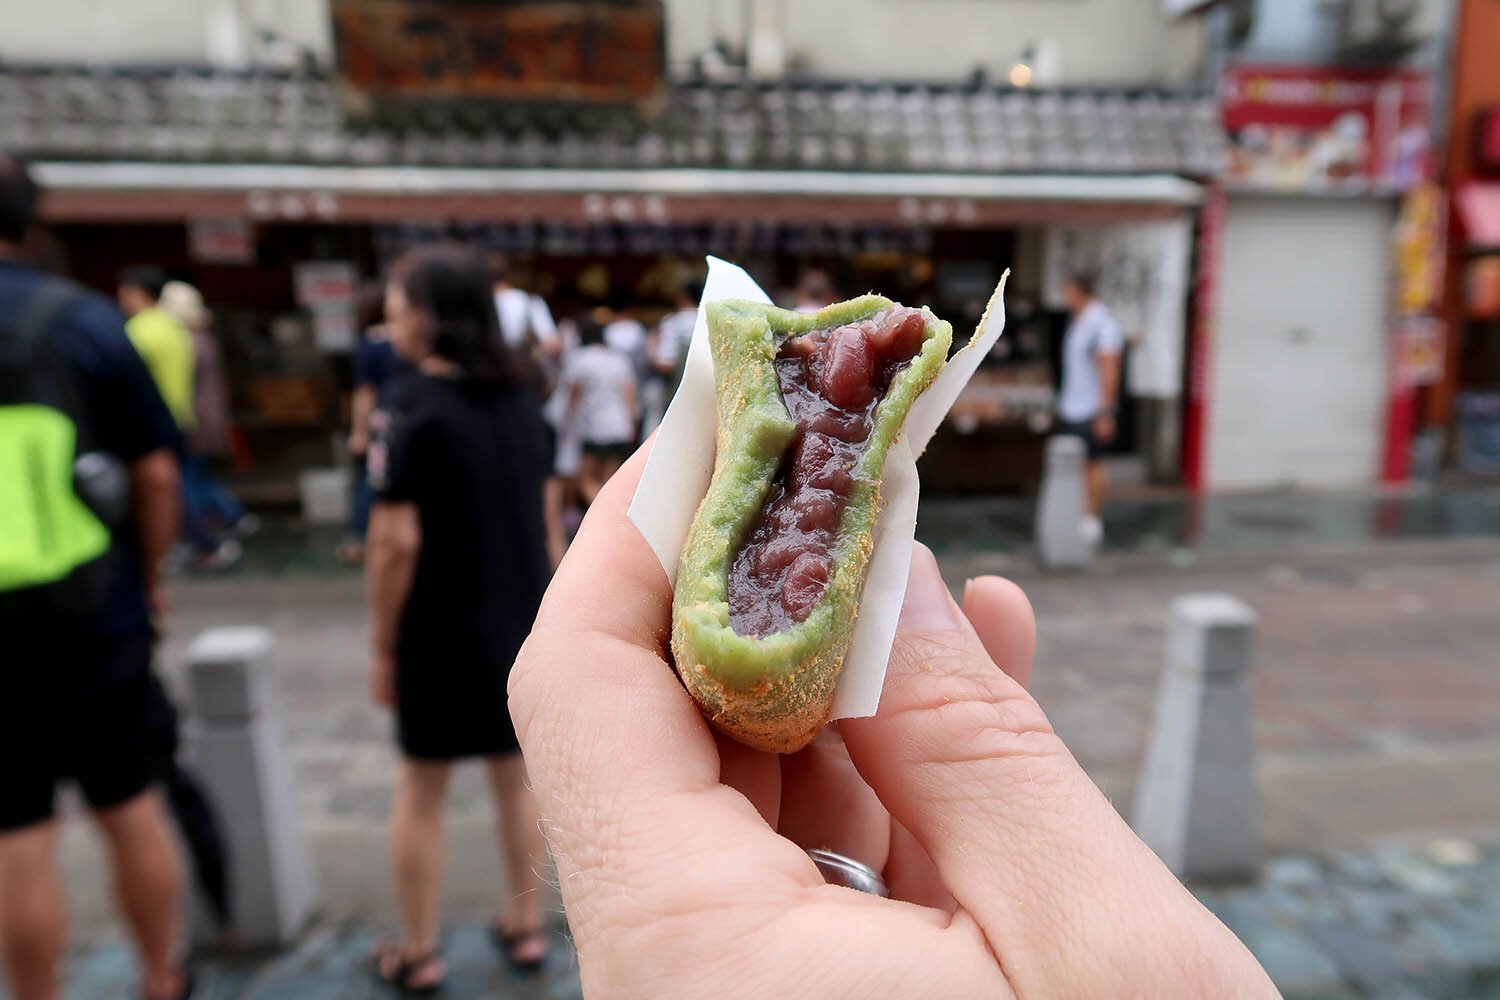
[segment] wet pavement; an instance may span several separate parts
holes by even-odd
[[[1127,494],[1107,504],[1104,550],[1106,555],[1159,553],[1185,560],[1222,553],[1280,552],[1305,546],[1352,546],[1378,542],[1500,537],[1500,486],[1317,493],[1287,492],[1228,494],[1197,498],[1179,492]],[[982,551],[1028,556],[1032,549],[1034,501],[1019,497],[922,497],[917,536],[939,553]],[[336,526],[307,526],[292,516],[268,516],[266,528],[247,549],[247,560],[239,571],[255,574],[338,574],[342,569],[333,557],[342,533]]]
[[[377,937],[369,929],[356,926],[328,926],[311,930],[299,945],[282,954],[248,958],[201,956],[195,960],[197,991],[194,1000],[380,1000],[402,995],[376,979],[366,959]],[[564,929],[556,930],[552,953],[542,971],[523,974],[507,968],[499,958],[481,924],[453,927],[443,935],[442,944],[449,975],[441,996],[453,1000],[576,1000],[582,996],[575,956]],[[122,942],[99,946],[76,957],[69,967],[67,1000],[114,1000],[131,995],[134,975],[130,951]]]
[[[1327,857],[1286,855],[1271,859],[1257,885],[1194,888],[1197,896],[1251,948],[1289,1000],[1500,1000],[1500,847],[1446,837],[1418,846],[1339,852]],[[372,978],[365,960],[375,936],[366,927],[317,927],[289,952],[256,960],[198,957],[199,1000],[373,1000],[398,995]],[[451,971],[443,996],[456,1000],[573,1000],[582,996],[575,954],[561,929],[546,967],[539,974],[521,975],[503,967],[479,924],[455,927],[444,934],[443,949]],[[133,972],[127,948],[118,943],[100,945],[74,958],[69,970],[68,1000],[108,1000],[129,995]]]
[[[1229,494],[1195,498],[1179,494],[1127,497],[1110,501],[1106,510],[1105,552],[1140,552],[1187,550],[1207,554],[1225,551],[1278,551],[1304,545],[1357,544],[1381,541],[1500,537],[1500,488],[1474,488],[1434,490],[1416,489],[1387,492],[1261,493]],[[975,549],[1020,552],[1029,551],[1035,504],[1025,498],[922,498],[918,535],[936,550]]]

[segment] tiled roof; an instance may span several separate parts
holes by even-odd
[[[646,168],[683,167],[1041,174],[1214,174],[1225,147],[1215,99],[1203,93],[1096,89],[1063,91],[826,81],[739,85],[676,82],[665,88],[659,107],[643,112],[590,108],[457,105],[405,110],[383,109],[380,121],[346,121],[333,82],[318,76],[232,73],[196,68],[149,69],[0,66],[0,146],[40,158],[383,165]]]

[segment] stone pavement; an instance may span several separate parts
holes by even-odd
[[[1064,739],[1115,803],[1128,804],[1148,729],[1161,658],[1165,608],[1172,595],[1193,590],[1229,590],[1261,612],[1253,684],[1263,825],[1271,852],[1293,859],[1275,862],[1263,886],[1204,898],[1260,952],[1290,952],[1292,967],[1310,972],[1308,996],[1361,995],[1350,972],[1376,951],[1408,967],[1456,967],[1456,955],[1485,952],[1452,927],[1500,927],[1500,888],[1493,856],[1475,866],[1475,890],[1432,903],[1435,923],[1421,924],[1423,897],[1394,874],[1360,882],[1346,867],[1369,874],[1364,858],[1409,857],[1420,867],[1433,838],[1468,837],[1485,844],[1500,834],[1500,797],[1494,794],[1500,743],[1500,540],[1475,538],[1458,541],[1389,542],[1226,553],[1208,559],[1177,551],[1112,557],[1079,576],[1040,575],[1022,556],[968,551],[951,539],[938,553],[954,587],[976,572],[1004,571],[1022,582],[1037,609],[1040,639],[1033,689]],[[352,966],[393,910],[385,872],[384,826],[393,770],[388,721],[366,701],[363,679],[365,640],[359,578],[351,574],[246,575],[180,584],[172,630],[161,659],[170,683],[180,680],[182,649],[198,629],[220,624],[264,623],[275,631],[282,714],[300,779],[299,800],[322,890],[320,928],[303,949],[256,975],[303,966],[328,992],[250,993],[246,996],[375,996]],[[468,768],[454,782],[446,911],[459,921],[455,943],[474,938],[485,913],[504,897],[480,774]],[[75,897],[80,971],[125,961],[111,931],[98,852],[80,823],[66,835],[65,859]],[[223,997],[257,980],[226,966]],[[476,944],[474,975],[493,975],[494,959]],[[473,995],[511,995],[492,982]],[[74,998],[120,996],[116,991],[74,993]]]
[[[281,955],[240,958],[202,957],[195,962],[198,1000],[384,1000],[401,994],[376,980],[365,961],[376,936],[365,927],[347,926],[320,926],[307,934],[301,944]],[[457,926],[445,934],[442,943],[450,974],[441,996],[455,1000],[581,1000],[576,958],[564,931],[556,933],[555,946],[543,971],[525,975],[509,970],[499,958],[481,924]],[[130,952],[122,943],[109,943],[79,954],[69,967],[67,1000],[115,1000],[132,995],[134,976]]]
[[[1286,854],[1270,860],[1258,885],[1195,888],[1196,895],[1252,949],[1289,1000],[1500,1000],[1500,844],[1485,849],[1471,840],[1449,837],[1418,846],[1336,852],[1325,858]],[[395,994],[372,979],[364,964],[374,936],[366,927],[321,925],[287,954],[254,960],[206,957],[199,960],[200,1000],[375,1000]],[[502,967],[479,924],[451,929],[443,941],[451,976],[443,995],[454,1000],[575,1000],[581,996],[576,960],[562,931],[547,966],[539,975],[522,977]],[[125,946],[111,942],[81,952],[70,965],[68,1000],[106,1000],[128,995],[132,978],[131,958]]]
[[[1373,998],[1385,1000],[1492,1000],[1500,999],[1500,849],[1483,850],[1471,840],[1444,837],[1421,847],[1387,847],[1365,852],[1341,851],[1324,858],[1287,855],[1270,860],[1258,885],[1218,889],[1198,887],[1195,894],[1248,945],[1288,998]]]

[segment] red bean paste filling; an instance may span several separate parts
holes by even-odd
[[[899,306],[846,325],[813,331],[784,341],[774,362],[784,402],[797,428],[760,515],[732,563],[727,581],[730,626],[744,636],[770,636],[806,619],[827,590],[839,522],[854,484],[853,471],[868,442],[875,410],[893,379],[921,349],[926,323],[920,310]]]

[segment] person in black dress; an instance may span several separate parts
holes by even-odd
[[[500,338],[483,260],[465,247],[433,246],[413,249],[395,264],[386,289],[387,324],[396,348],[415,368],[387,385],[376,413],[367,461],[374,497],[367,547],[367,589],[373,645],[370,681],[376,702],[394,708],[402,763],[393,805],[391,855],[403,923],[403,938],[377,947],[373,960],[380,977],[418,993],[437,988],[446,971],[437,949],[439,892],[444,859],[443,806],[453,761],[483,757],[496,803],[501,853],[512,896],[493,922],[494,941],[517,967],[536,968],[546,957],[540,877],[545,850],[507,705],[506,685],[510,668],[532,625],[550,574],[543,524],[542,492],[552,462],[550,440],[524,358],[510,351]]]

